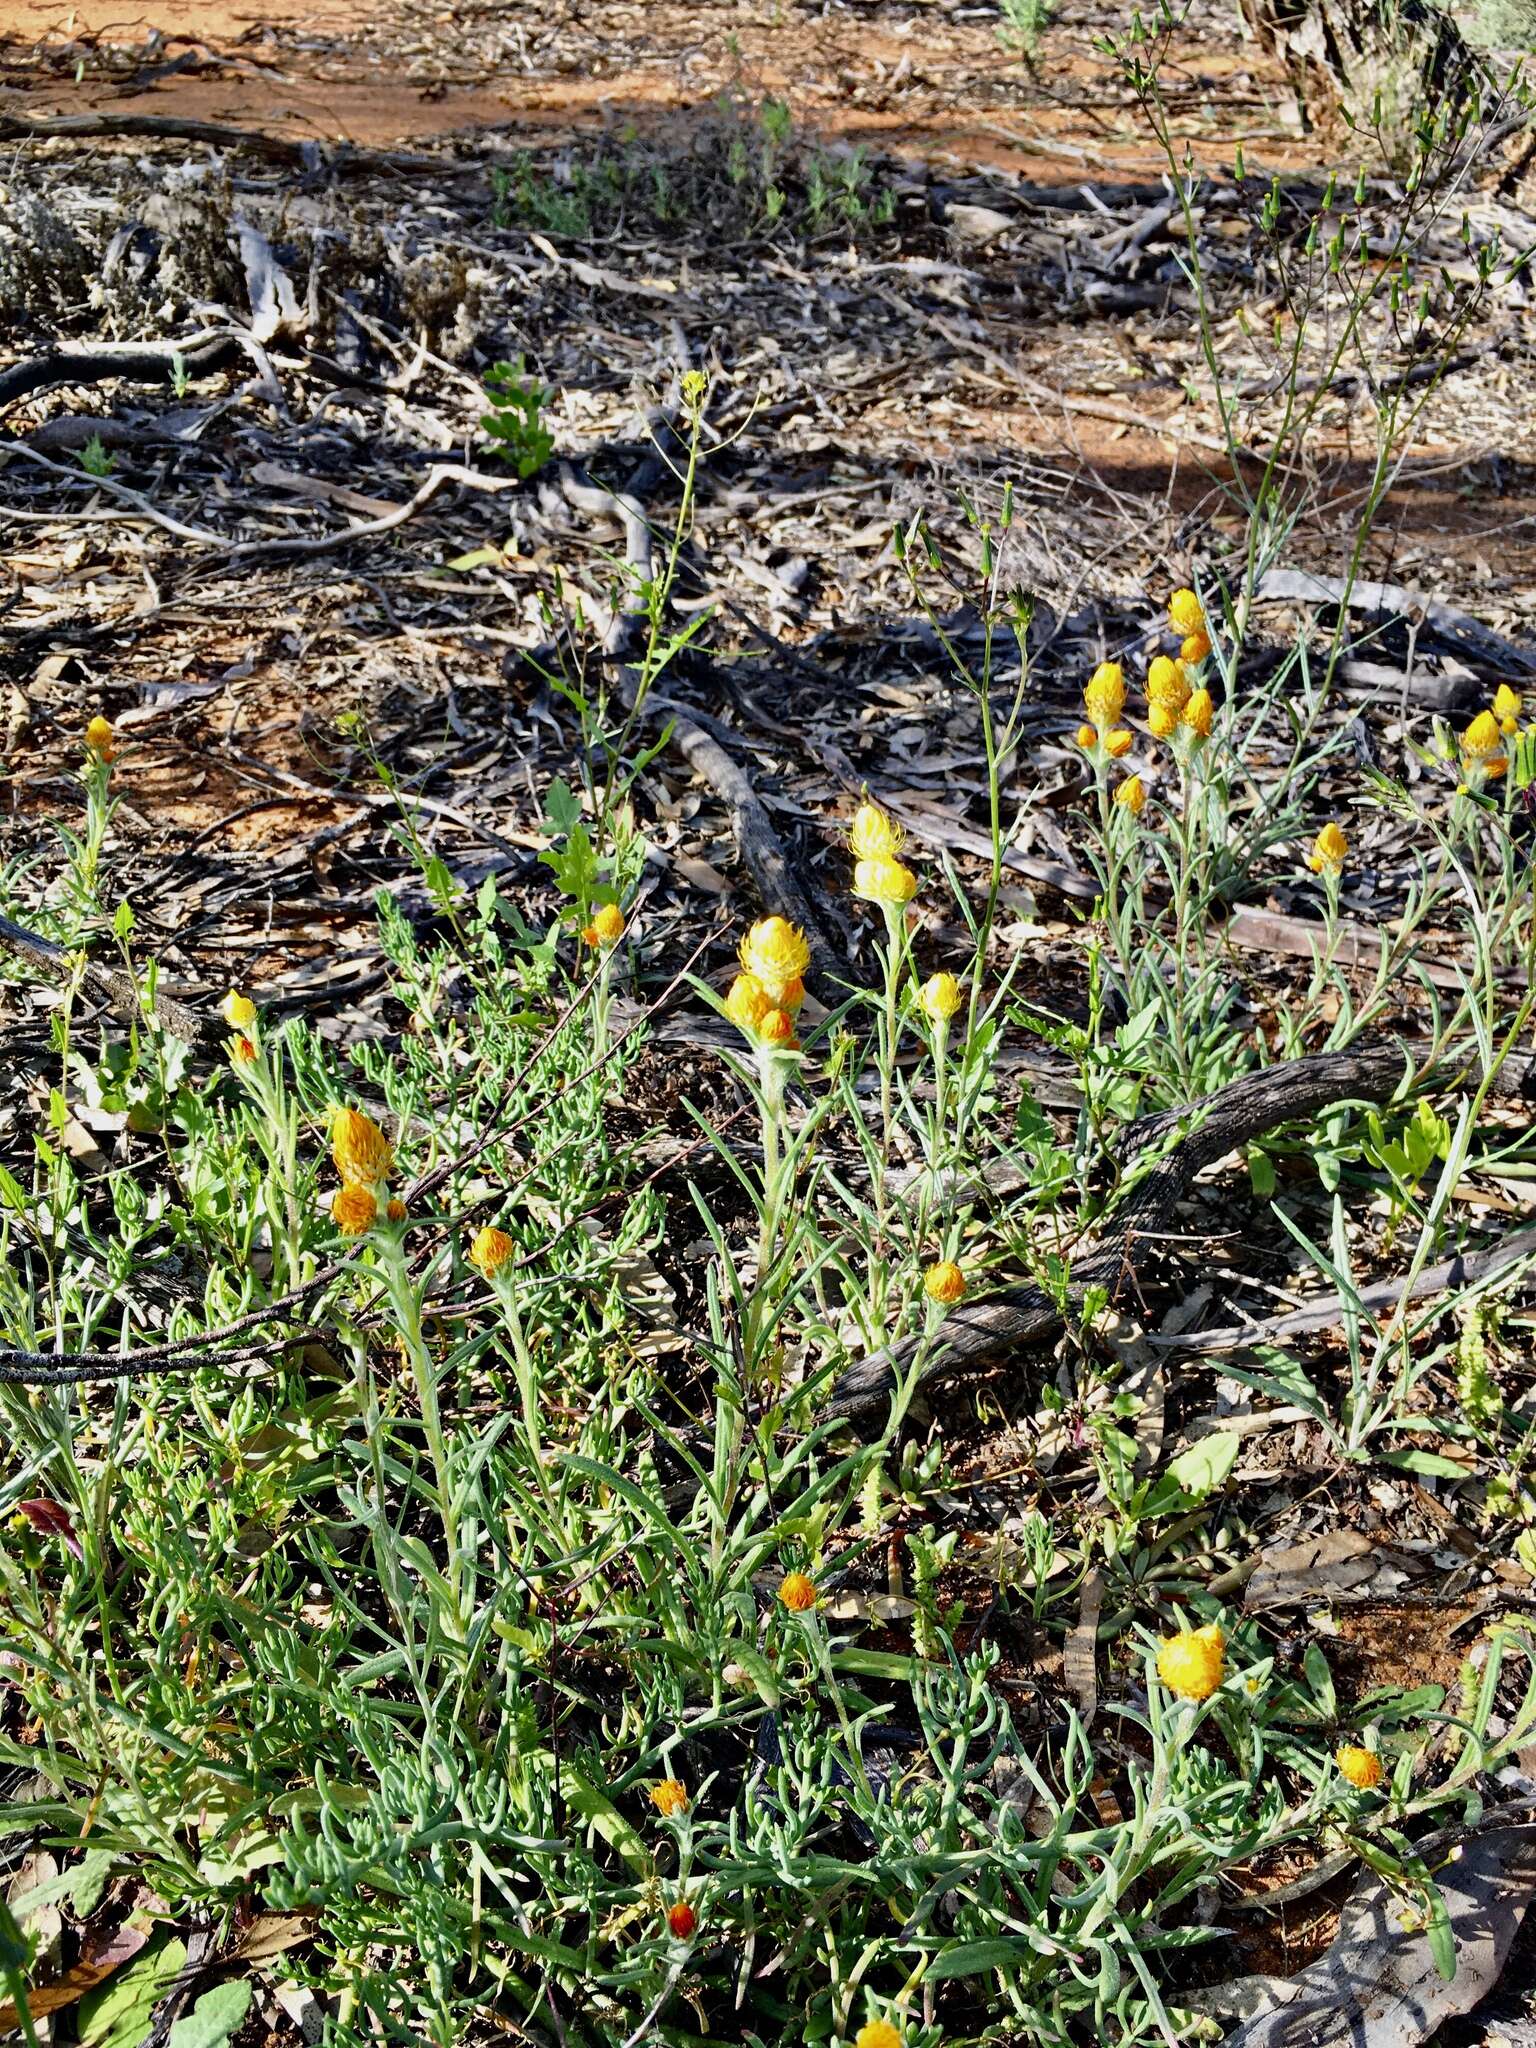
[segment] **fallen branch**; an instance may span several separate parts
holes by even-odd
[[[1404,1049],[1391,1044],[1366,1050],[1310,1055],[1242,1078],[1184,1108],[1143,1118],[1129,1132],[1123,1168],[1127,1174],[1175,1140],[1139,1182],[1108,1228],[1074,1258],[1065,1302],[1076,1307],[1090,1288],[1106,1289],[1111,1306],[1125,1306],[1137,1294],[1137,1261],[1144,1247],[1166,1239],[1175,1207],[1199,1171],[1277,1127],[1353,1099],[1381,1101],[1395,1093],[1409,1067]],[[957,1308],[933,1332],[876,1352],[848,1368],[836,1383],[823,1413],[855,1419],[885,1408],[896,1388],[915,1370],[919,1387],[940,1376],[996,1364],[1024,1344],[1041,1341],[1062,1326],[1064,1302],[1031,1282]]]
[[[177,342],[109,345],[86,349],[52,349],[0,371],[0,408],[35,393],[66,385],[96,384],[117,379],[154,384],[174,384],[180,374],[193,379],[213,372],[243,351],[240,334],[228,329],[205,330]],[[6,125],[0,121],[0,136]]]
[[[1261,576],[1254,590],[1255,600],[1337,605],[1381,617],[1424,622],[1462,651],[1499,666],[1514,666],[1527,674],[1536,674],[1536,650],[1521,647],[1460,610],[1402,586],[1319,574],[1299,570],[1271,569]]]
[[[83,961],[60,945],[0,915],[0,945],[48,972],[62,975],[78,971],[83,985],[103,1000],[117,1017],[140,1017],[146,1005],[176,1035],[192,1045],[211,1033],[213,1026],[206,1016],[158,990],[150,998],[129,973],[88,960]]]

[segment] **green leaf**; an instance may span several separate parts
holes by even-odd
[[[651,1861],[643,1840],[633,1826],[604,1795],[567,1763],[561,1768],[560,1783],[571,1808],[593,1827],[636,1873],[645,1873]]]
[[[252,2003],[253,1989],[249,1978],[239,1978],[219,1984],[200,1997],[190,2013],[174,2023],[169,2033],[168,2048],[226,2048],[246,2017]]]
[[[929,1965],[923,1978],[927,1982],[982,1974],[1015,1965],[1034,1954],[1030,1944],[1022,1940],[995,1938],[958,1944],[939,1953]]]
[[[1463,1480],[1471,1476],[1467,1467],[1439,1454],[1417,1448],[1410,1448],[1382,1454],[1378,1462],[1419,1475]]]
[[[1222,1431],[1203,1438],[1175,1457],[1147,1490],[1137,1512],[1148,1519],[1176,1512],[1198,1504],[1225,1484],[1236,1462],[1240,1444],[1238,1433]]]
[[[450,560],[447,565],[450,570],[465,572],[484,566],[500,565],[503,559],[502,551],[496,547],[487,545],[469,551]]]
[[[1249,1149],[1247,1159],[1252,1191],[1256,1198],[1266,1200],[1274,1195],[1277,1184],[1277,1174],[1273,1157],[1261,1148],[1256,1146]]]
[[[553,832],[559,835],[568,834],[581,820],[581,806],[567,782],[562,778],[558,778],[550,785],[545,804],[545,818]]]
[[[167,1936],[145,1949],[132,1963],[100,1991],[86,1996],[79,2005],[79,2048],[139,2048],[153,2027],[155,2011],[186,1962],[186,1946],[180,1939]]]

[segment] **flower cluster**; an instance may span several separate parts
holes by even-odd
[[[917,894],[918,878],[899,858],[905,835],[902,829],[877,805],[867,801],[857,808],[850,831],[850,847],[855,859],[853,893],[890,911],[902,909]]]
[[[1476,787],[1503,776],[1509,767],[1507,741],[1519,733],[1520,695],[1505,684],[1498,687],[1492,706],[1477,713],[1459,737],[1460,766],[1465,786]]]
[[[725,1013],[744,1035],[762,1048],[793,1052],[798,1045],[794,1023],[805,996],[804,976],[810,962],[809,946],[802,931],[779,915],[756,921],[739,947],[740,969],[725,998]]]
[[[1169,606],[1169,626],[1181,637],[1177,656],[1159,654],[1150,662],[1147,675],[1147,728],[1153,737],[1169,742],[1182,731],[1193,748],[1210,737],[1215,709],[1212,693],[1200,680],[1199,669],[1212,651],[1204,610],[1195,592],[1183,587],[1173,593]],[[1110,761],[1124,758],[1135,744],[1132,730],[1120,724],[1128,698],[1122,665],[1106,660],[1096,668],[1082,694],[1089,721],[1078,728],[1076,740],[1085,751]],[[1134,772],[1116,787],[1113,800],[1133,817],[1139,814],[1146,800],[1146,786]]]
[[[382,1218],[395,1225],[406,1220],[406,1206],[389,1194],[388,1179],[394,1164],[394,1149],[377,1124],[362,1111],[340,1105],[333,1111],[331,1123],[332,1158],[342,1182],[331,1203],[332,1218],[340,1234],[351,1237],[367,1234]]]
[[[256,1006],[250,999],[232,986],[222,1002],[221,1013],[232,1032],[224,1047],[232,1066],[237,1069],[252,1067],[258,1057],[259,1041]]]

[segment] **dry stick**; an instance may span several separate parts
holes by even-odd
[[[1405,1289],[1402,1279],[1371,1283],[1358,1290],[1358,1304],[1367,1310],[1395,1308],[1449,1289],[1470,1287],[1507,1274],[1526,1261],[1536,1260],[1536,1230],[1536,1226],[1512,1233],[1482,1250],[1458,1254],[1418,1274]],[[1149,1335],[1145,1341],[1160,1348],[1196,1344],[1203,1353],[1246,1351],[1338,1325],[1343,1306],[1338,1295],[1331,1293],[1303,1303],[1295,1310],[1261,1323],[1187,1333],[1179,1337]]]
[[[206,1019],[195,1010],[158,990],[150,1000],[130,973],[86,960],[81,967],[83,984],[107,1003],[116,1016],[140,1017],[147,999],[155,1015],[176,1035],[194,1045],[211,1029]],[[68,949],[0,915],[0,944],[33,964],[49,970],[71,971],[80,958]]]
[[[737,851],[766,908],[802,928],[811,949],[812,978],[820,993],[835,997],[838,985],[850,978],[847,960],[829,941],[796,878],[784,846],[749,778],[718,741],[672,698],[653,697],[642,708],[649,716],[671,718],[671,739],[693,769],[726,804]],[[654,553],[651,526],[634,495],[583,482],[566,466],[559,477],[563,495],[576,510],[617,515],[624,525],[626,556],[634,584],[629,606],[617,613],[605,639],[605,654],[623,656],[630,647],[639,621],[633,596],[654,579]],[[626,662],[621,670],[631,703],[641,680],[636,669]]]
[[[87,349],[54,349],[0,371],[0,408],[24,396],[64,385],[97,383],[121,377],[146,383],[175,383],[179,364],[189,379],[213,371],[243,351],[240,334],[228,329],[207,329],[173,343],[105,345]],[[0,138],[7,125],[0,120]]]
[[[1314,1054],[1244,1077],[1183,1108],[1144,1118],[1130,1132],[1126,1172],[1182,1131],[1164,1157],[1147,1172],[1107,1230],[1074,1260],[1066,1303],[1079,1303],[1089,1288],[1106,1288],[1111,1306],[1125,1302],[1136,1290],[1136,1259],[1141,1246],[1167,1237],[1176,1206],[1199,1171],[1281,1124],[1311,1117],[1345,1099],[1383,1100],[1394,1094],[1408,1066],[1403,1049],[1391,1044],[1367,1050]],[[1026,1343],[1039,1341],[1063,1325],[1065,1304],[1059,1297],[1030,1282],[956,1309],[933,1332],[878,1351],[848,1368],[835,1384],[823,1413],[857,1419],[883,1409],[916,1359],[919,1386],[943,1374],[991,1365]]]

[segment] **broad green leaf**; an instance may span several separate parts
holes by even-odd
[[[169,2033],[168,2048],[226,2048],[246,2017],[252,2003],[253,1989],[249,1978],[227,1980],[199,1997],[191,2012],[175,2022]]]
[[[924,1975],[925,1982],[977,1975],[1018,1964],[1032,1956],[1031,1946],[1026,1941],[996,1938],[960,1944],[940,1952],[929,1965]]]
[[[82,2000],[79,2009],[79,2048],[139,2048],[151,2031],[156,2010],[186,1962],[186,1946],[178,1937],[166,1936],[148,1948],[102,1990]]]

